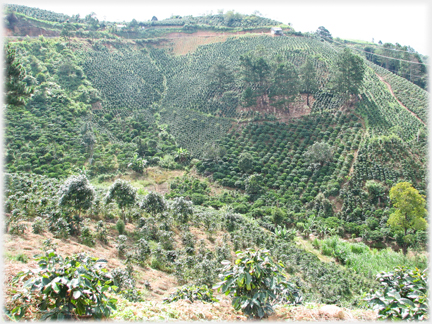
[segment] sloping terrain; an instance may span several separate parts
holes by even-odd
[[[427,263],[425,229],[412,228],[405,232],[390,226],[388,220],[396,208],[389,199],[389,190],[400,182],[409,182],[422,194],[426,193],[427,92],[410,82],[358,56],[364,75],[355,93],[347,93],[337,87],[338,66],[345,48],[314,36],[289,33],[278,38],[255,31],[275,21],[240,16],[231,21],[214,18],[174,18],[166,21],[145,23],[141,27],[168,29],[161,37],[121,39],[122,32],[85,30],[92,21],[35,11],[33,21],[61,31],[64,18],[77,21],[84,31],[63,37],[11,38],[7,43],[8,52],[22,68],[21,86],[33,89],[23,105],[7,103],[5,111],[5,206],[7,233],[5,237],[7,302],[11,306],[11,280],[26,261],[28,267],[37,266],[30,256],[56,242],[58,253],[68,255],[84,251],[108,261],[108,267],[122,284],[119,310],[113,319],[201,319],[228,320],[245,319],[245,315],[232,309],[226,296],[216,305],[179,303],[166,306],[160,302],[180,286],[193,284],[211,287],[219,280],[223,260],[235,261],[235,252],[251,248],[269,250],[273,258],[285,265],[284,274],[302,295],[302,302],[314,307],[280,306],[272,319],[373,319],[377,314],[357,309],[365,307],[363,292],[379,289],[374,275],[402,265],[424,269]],[[94,195],[89,203],[63,203],[62,196],[74,175],[85,178]],[[130,184],[131,201],[122,202],[121,196],[111,199],[117,183]],[[322,304],[336,304],[345,310],[330,316],[320,308]],[[18,8],[16,27],[27,18],[25,8]],[[235,30],[237,22],[250,19],[249,30]],[[321,144],[326,157],[314,157],[312,149]],[[149,199],[159,200],[159,208],[151,209]],[[410,243],[407,256],[396,250]],[[172,32],[188,33],[187,37],[173,37]]]

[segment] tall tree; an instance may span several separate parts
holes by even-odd
[[[254,89],[254,95],[258,97],[267,94],[270,84],[270,72],[271,68],[267,61],[262,57],[255,58],[251,54],[241,55],[240,58],[241,76],[243,80],[247,86],[250,90]],[[262,97],[262,103],[264,103],[264,99]]]
[[[93,204],[95,196],[95,191],[93,187],[89,182],[87,178],[83,173],[81,175],[69,177],[61,187],[59,191],[59,206],[68,207],[72,208],[78,211],[78,216],[80,216],[82,210],[86,210],[90,208]]]
[[[317,91],[319,87],[317,80],[316,69],[314,68],[312,60],[308,57],[305,63],[301,66],[300,70],[300,74],[302,89],[307,95],[307,104],[309,107],[309,95]]]
[[[310,146],[304,154],[305,157],[309,162],[314,163],[320,163],[321,166],[323,166],[325,162],[331,161],[333,156],[333,152],[332,148],[328,143],[322,142],[316,142],[311,146]]]
[[[134,205],[136,201],[136,190],[127,180],[117,179],[110,187],[104,201],[108,204],[114,200],[122,211],[123,219],[124,223],[126,223],[125,212],[125,208]]]
[[[269,90],[269,97],[274,101],[272,105],[280,108],[284,108],[289,109],[289,104],[294,101],[299,92],[299,88],[300,82],[298,74],[293,64],[289,62],[284,63],[279,63],[273,73],[272,84]]]
[[[388,222],[389,226],[394,229],[403,231],[404,237],[406,238],[409,230],[424,230],[428,227],[425,218],[427,211],[425,207],[426,203],[424,198],[409,182],[401,182],[394,186],[390,191],[389,197],[396,209],[394,213],[390,215]],[[404,256],[407,252],[408,240],[404,239],[402,245]]]
[[[230,89],[234,81],[234,76],[232,70],[228,69],[226,65],[221,62],[217,63],[209,69],[208,76],[209,84],[216,92],[220,94]]]
[[[331,33],[323,26],[319,26],[316,32],[320,37],[326,38],[324,39],[328,40],[333,40]]]
[[[336,69],[333,81],[335,85],[335,89],[342,94],[348,99],[350,95],[356,95],[360,92],[360,87],[363,81],[365,70],[365,66],[362,58],[354,54],[346,47],[343,52],[339,54],[339,55],[336,61]]]
[[[21,105],[25,104],[26,100],[34,90],[30,87],[27,87],[26,83],[22,80],[27,76],[25,70],[21,63],[17,57],[16,51],[11,45],[7,43],[6,50],[6,103],[10,105]]]

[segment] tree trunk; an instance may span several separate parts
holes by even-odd
[[[402,247],[402,250],[405,257],[407,253],[407,243],[404,243]]]
[[[307,105],[310,109],[309,104],[309,93],[307,93]]]

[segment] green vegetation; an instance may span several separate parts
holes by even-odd
[[[143,22],[132,20],[123,30],[112,23],[99,21],[93,13],[81,19],[23,6],[7,5],[6,27],[43,28],[51,36],[6,40],[5,49],[7,99],[5,109],[5,183],[4,202],[7,236],[13,245],[30,233],[33,240],[46,240],[46,236],[95,249],[106,249],[127,267],[112,269],[109,280],[96,270],[97,258],[74,256],[62,257],[53,252],[41,257],[41,262],[54,261],[40,271],[62,278],[50,284],[36,272],[20,273],[6,293],[21,292],[14,301],[8,300],[9,317],[16,319],[66,318],[83,316],[140,319],[154,318],[148,309],[136,315],[132,303],[150,301],[153,295],[166,293],[153,289],[145,276],[151,270],[158,278],[170,275],[170,283],[181,288],[168,298],[163,318],[179,318],[179,313],[171,310],[176,300],[215,301],[211,288],[221,279],[220,289],[232,297],[233,309],[255,319],[268,316],[278,304],[325,303],[350,308],[364,307],[364,293],[373,290],[369,298],[383,317],[422,318],[424,289],[416,287],[410,293],[382,290],[374,279],[380,272],[393,273],[380,278],[423,278],[427,262],[426,166],[427,162],[427,91],[406,79],[407,67],[398,67],[404,78],[386,70],[390,61],[381,67],[349,50],[322,26],[313,34],[288,31],[279,37],[255,33],[220,35],[214,38],[189,36],[188,41],[158,37],[170,32],[265,30],[280,24],[257,14],[245,15],[230,12],[202,17],[181,17]],[[73,291],[88,283],[83,279],[76,286],[72,272],[86,266],[94,270],[90,289],[100,302]],[[15,256],[7,255],[10,262],[28,262],[20,247]],[[118,296],[122,309],[113,313],[113,294]],[[23,284],[24,276],[32,277],[33,290]],[[53,247],[50,240],[42,244]]]
[[[213,291],[208,288],[206,285],[200,286],[190,285],[192,286],[186,286],[179,288],[167,298],[163,300],[166,303],[171,303],[183,299],[188,300],[192,302],[197,301],[210,302],[210,303],[219,301],[213,296]]]
[[[266,317],[274,311],[272,307],[275,303],[282,302],[294,305],[301,301],[297,287],[293,284],[287,281],[281,272],[283,266],[280,262],[276,264],[271,258],[268,251],[256,251],[252,249],[247,249],[246,252],[238,252],[238,257],[233,267],[228,260],[221,263],[225,265],[224,271],[221,277],[223,281],[214,287],[221,289],[222,293],[229,294],[231,293],[234,297],[232,301],[233,307],[237,310],[241,310],[250,318],[261,318]]]
[[[380,283],[381,289],[373,294],[369,294],[366,299],[373,308],[378,311],[378,318],[383,319],[390,319],[395,320],[399,319],[408,320],[425,320],[428,312],[427,295],[427,270],[421,271],[417,269],[411,270],[404,267],[399,267],[391,272],[383,272],[377,275],[377,279]]]
[[[42,320],[51,319],[55,320],[74,319],[84,316],[92,318],[108,318],[115,307],[116,299],[107,297],[106,293],[114,288],[112,281],[106,274],[107,270],[101,266],[105,261],[82,254],[64,258],[51,249],[36,258],[39,265],[39,271],[26,270],[21,272],[12,280],[15,284],[20,281],[26,280],[23,290],[14,296],[15,307],[10,312],[12,319],[21,319],[29,307],[35,307],[38,311],[38,318]]]

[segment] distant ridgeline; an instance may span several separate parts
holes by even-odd
[[[176,155],[180,148],[187,149],[191,158],[198,158],[197,170],[230,187],[245,189],[248,177],[254,172],[262,176],[264,186],[284,196],[311,202],[319,192],[334,196],[343,195],[349,201],[351,186],[361,186],[368,180],[377,180],[389,185],[403,179],[411,182],[424,192],[425,182],[428,95],[426,91],[414,84],[366,60],[364,79],[358,89],[358,95],[348,98],[336,88],[334,80],[336,63],[343,51],[343,46],[328,42],[309,34],[299,37],[288,34],[273,37],[268,34],[224,35],[220,40],[209,43],[205,38],[189,36],[193,46],[178,38],[122,39],[115,35],[109,23],[100,23],[92,14],[84,20],[24,6],[6,5],[8,27],[18,26],[23,19],[35,24],[30,15],[64,34],[61,38],[47,37],[13,39],[8,43],[26,72],[21,81],[34,90],[24,106],[9,106],[6,110],[6,167],[9,172],[24,171],[64,178],[75,169],[85,167],[91,176],[127,171],[135,155],[147,159],[150,164],[174,168],[177,164]],[[178,21],[181,25],[244,26],[253,28],[279,24],[274,21],[254,15],[247,16],[229,13],[202,17],[173,17],[167,20],[128,24],[125,30],[136,30],[140,27],[169,25]],[[320,168],[312,166],[304,155],[313,144],[321,141],[328,143],[333,148],[333,159]],[[251,168],[242,170],[238,168],[240,157],[249,152],[253,160]],[[308,86],[305,68],[309,64],[315,85]],[[69,19],[74,28],[65,30],[67,23],[58,23]],[[189,46],[184,55],[177,53],[182,46]],[[354,199],[350,208],[359,203]],[[261,74],[249,74],[258,69]]]

